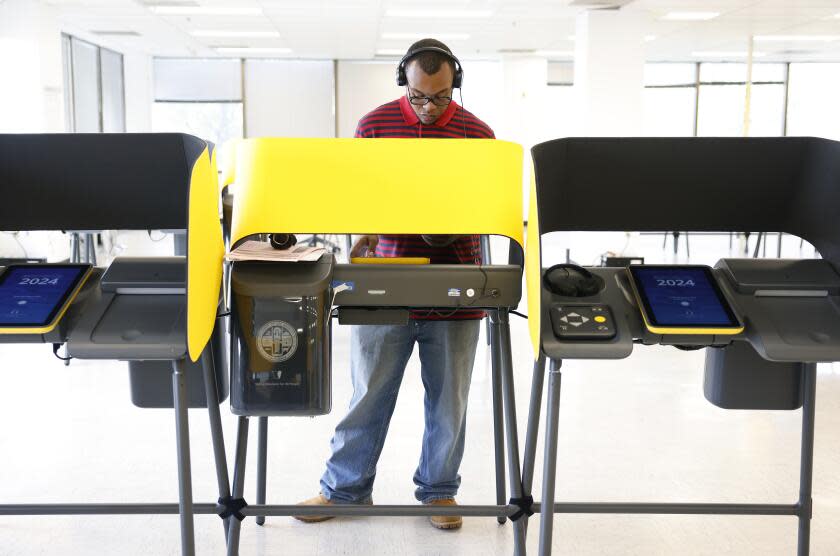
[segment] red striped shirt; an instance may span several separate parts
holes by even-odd
[[[379,107],[367,114],[359,121],[355,134],[356,138],[469,138],[494,139],[495,135],[489,126],[453,101],[432,125],[422,124],[405,96]],[[428,257],[432,264],[482,264],[479,236],[475,235],[462,236],[446,247],[434,247],[427,244],[420,235],[380,235],[375,255],[383,257]],[[484,311],[463,309],[454,312],[444,309],[436,311],[412,311],[412,318],[426,320],[459,320],[484,318]]]

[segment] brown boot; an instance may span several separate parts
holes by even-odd
[[[334,504],[320,493],[316,496],[298,503],[298,505],[308,506],[319,505],[332,505]],[[304,515],[302,516],[292,516],[296,519],[303,522],[310,523],[322,522],[333,518],[335,516],[321,515]]]
[[[316,505],[335,505],[321,493],[316,496],[298,503],[298,505],[305,505],[309,506]],[[322,515],[304,515],[302,516],[291,516],[296,519],[308,523],[313,523],[322,522],[333,518],[336,516]],[[369,501],[362,503],[366,505],[372,505],[372,498]]]
[[[438,529],[459,529],[462,525],[462,516],[445,515],[447,516],[430,516],[430,522],[432,526]],[[452,497],[447,499],[440,499],[432,500],[423,504],[427,505],[442,506],[456,506],[457,502]]]

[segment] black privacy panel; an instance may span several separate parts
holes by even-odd
[[[824,139],[791,137],[787,138],[576,138],[560,139],[536,145],[532,150],[534,163],[541,234],[556,231],[723,231],[786,232],[800,236],[814,244],[825,257],[840,262],[840,143]]]
[[[207,145],[199,139],[184,134],[2,134],[0,141],[0,231],[29,230],[170,229],[186,228],[189,181],[194,162]]]

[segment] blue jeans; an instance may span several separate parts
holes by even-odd
[[[335,503],[365,503],[370,501],[378,460],[382,450],[404,372],[416,342],[418,346],[425,397],[424,402],[425,426],[420,460],[414,476],[416,498],[422,502],[456,496],[461,479],[458,473],[464,450],[467,401],[481,320],[449,321],[413,321],[406,325],[374,325],[354,326],[351,332],[351,372],[354,391],[347,414],[337,426],[331,444],[332,453],[320,482],[323,495]]]

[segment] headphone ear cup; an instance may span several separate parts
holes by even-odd
[[[577,297],[578,291],[577,282],[562,282],[558,283],[552,284],[554,293],[566,297]]]
[[[396,77],[396,82],[398,86],[405,86],[407,83],[407,79],[402,61],[397,68]]]
[[[544,287],[553,293],[560,296],[567,297],[589,297],[597,294],[603,289],[604,283],[602,278],[583,268],[574,265],[562,264],[551,268],[544,274],[543,279]],[[561,270],[565,273],[562,276],[558,274]]]
[[[566,297],[575,297],[578,292],[577,281],[561,280],[552,280],[552,274],[558,270],[551,270],[544,275],[543,280],[544,286],[554,294]],[[566,277],[568,278],[568,273]]]
[[[594,275],[585,278],[581,278],[577,285],[579,294],[582,297],[595,295],[595,294],[599,293],[602,287],[602,280],[598,277]]]
[[[463,71],[459,65],[455,72],[453,80],[453,88],[456,88],[460,89],[462,85],[463,81]]]

